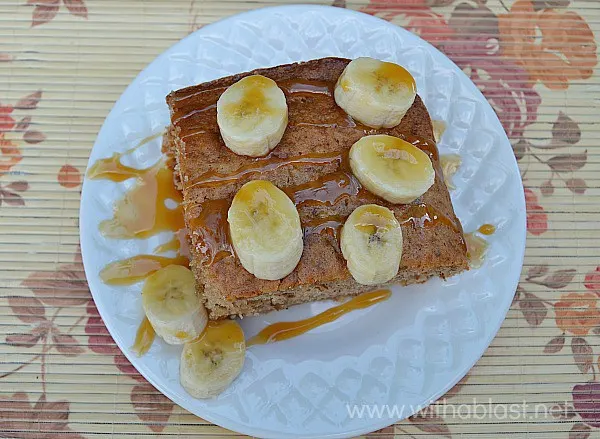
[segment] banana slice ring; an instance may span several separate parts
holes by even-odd
[[[371,192],[392,203],[409,203],[425,193],[433,184],[435,180],[435,172],[431,160],[427,154],[415,146],[399,138],[386,135],[373,135],[363,137],[353,145],[350,151],[350,165],[353,172],[360,182],[364,186]]]
[[[191,271],[183,266],[169,265],[152,274],[146,281],[142,290],[142,303],[147,317],[156,333],[164,339],[168,344],[181,344],[194,339],[202,332],[206,325],[208,320],[207,312],[196,293],[195,286],[195,279]]]
[[[403,237],[401,227],[391,210],[375,204],[367,204],[359,207],[353,211],[344,224],[341,234],[341,247],[342,253],[347,262],[347,267],[353,277],[358,283],[366,285],[373,285],[387,282],[396,276],[399,269],[402,253]]]
[[[298,213],[294,204],[284,192],[268,181],[256,180],[246,183],[237,193],[228,212],[228,220],[232,242],[236,253],[243,267],[259,279],[274,280],[280,279],[291,273],[298,263],[301,257],[303,249],[303,235]]]
[[[335,102],[356,120],[372,128],[390,128],[398,125],[416,98],[416,87],[415,80],[409,72],[399,65],[365,57],[355,59],[348,64],[338,79],[334,92]]]
[[[220,97],[217,103],[217,122],[225,145],[236,154],[256,157],[265,155],[273,149],[280,141],[287,127],[288,117],[287,103],[283,92],[273,80],[260,75],[252,75],[244,78],[229,87]]]
[[[198,398],[208,398],[217,396],[230,385],[242,370],[245,356],[245,343],[244,334],[241,328],[235,321],[229,320],[211,321],[198,339],[185,344],[181,355],[180,370],[180,383],[191,396]]]

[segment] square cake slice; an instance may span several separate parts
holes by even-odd
[[[300,303],[355,295],[376,288],[358,284],[349,273],[339,247],[339,233],[345,219],[355,208],[363,204],[376,203],[391,209],[402,226],[404,241],[400,270],[390,284],[407,284],[423,282],[432,276],[449,277],[468,268],[466,249],[462,228],[454,212],[441,170],[430,117],[419,95],[398,126],[390,129],[371,129],[356,122],[337,106],[333,97],[334,84],[350,60],[337,58],[325,58],[306,62],[280,66],[232,76],[172,92],[166,97],[171,113],[171,125],[164,140],[164,151],[175,157],[178,182],[183,195],[185,221],[191,241],[191,267],[196,277],[198,289],[212,319],[258,314]],[[300,262],[291,274],[279,281],[259,280],[243,268],[233,249],[228,232],[227,213],[233,197],[243,184],[254,179],[269,180],[288,194],[297,207],[304,232],[304,249]],[[256,158],[236,155],[223,144],[216,118],[216,102],[227,87],[249,74],[259,74],[275,80],[286,96],[289,122],[281,142],[265,157]],[[391,204],[366,191],[349,170],[347,156],[352,145],[364,135],[387,134],[403,138],[429,154],[436,173],[435,183],[426,193],[410,204]]]

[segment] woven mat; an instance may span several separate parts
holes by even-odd
[[[78,215],[81,180],[95,136],[111,106],[136,74],[162,51],[192,31],[215,20],[247,9],[282,3],[278,1],[198,0],[161,1],[51,0],[1,0],[0,9],[0,437],[18,438],[191,437],[236,435],[185,412],[162,396],[135,371],[112,341],[97,312],[86,285],[78,248]],[[365,11],[409,28],[441,49],[471,76],[498,113],[513,144],[526,189],[528,232],[526,259],[516,299],[501,330],[482,359],[446,397],[446,413],[429,410],[368,437],[494,437],[513,432],[517,437],[581,439],[600,437],[600,291],[600,124],[600,79],[594,33],[600,36],[600,2],[596,0],[336,0],[334,5]],[[474,417],[473,404],[486,405]]]

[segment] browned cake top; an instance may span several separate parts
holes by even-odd
[[[299,64],[288,65],[241,74],[173,92],[166,98],[171,110],[172,130],[184,197],[185,217],[192,241],[193,265],[200,274],[202,283],[214,293],[218,291],[230,300],[264,294],[308,284],[320,284],[346,279],[350,276],[340,252],[337,237],[344,220],[358,205],[371,203],[383,205],[393,210],[403,227],[404,243],[401,269],[429,271],[433,269],[466,264],[466,252],[461,226],[454,214],[447,189],[442,177],[429,114],[419,97],[396,128],[376,130],[361,126],[336,105],[333,95],[334,84],[350,60],[334,58],[326,58]],[[245,271],[233,253],[228,236],[226,217],[231,198],[244,183],[257,178],[269,180],[285,191],[296,204],[305,233],[304,253],[296,270],[280,281],[261,281]],[[216,102],[227,87],[249,74],[260,74],[275,80],[285,93],[287,99],[289,124],[279,145],[267,157],[255,158],[236,155],[224,146],[216,120]],[[367,192],[349,170],[347,155],[352,144],[366,134],[388,134],[404,138],[429,154],[436,170],[436,182],[424,195],[409,205],[393,205]]]

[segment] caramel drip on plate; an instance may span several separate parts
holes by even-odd
[[[175,124],[181,121],[194,116],[198,114],[204,113],[210,111],[215,110],[215,115],[216,113],[217,104],[215,103],[206,106],[202,108],[191,111],[191,112],[176,116],[173,123]]]
[[[90,168],[86,176],[91,179],[107,179],[116,182],[121,182],[131,178],[138,178],[145,174],[150,169],[138,169],[121,164],[121,158],[126,155],[130,154],[144,145],[165,134],[161,131],[144,138],[135,146],[121,153],[114,153],[111,157],[97,160]]]
[[[91,179],[107,179],[114,182],[121,182],[131,178],[137,178],[137,183],[116,204],[113,218],[102,222],[99,227],[103,235],[113,238],[127,239],[136,238],[146,238],[164,231],[176,232],[184,227],[183,214],[180,205],[182,196],[175,187],[173,173],[162,160],[147,169],[138,169],[121,164],[121,158],[163,134],[159,132],[145,138],[132,148],[121,153],[115,153],[111,157],[98,160],[91,166],[87,176]],[[109,264],[100,272],[101,280],[110,285],[131,285],[144,279],[159,269],[172,264],[188,266],[188,258],[179,255],[173,258],[151,255],[139,255]],[[157,247],[155,253],[179,250],[179,241],[177,237]],[[172,203],[172,207],[168,207],[167,203]]]
[[[120,160],[123,154],[115,153],[109,158],[101,159],[95,162],[90,168],[86,176],[91,179],[107,179],[114,182],[121,182],[131,178],[142,177],[148,170],[142,170],[123,165]]]
[[[492,224],[484,224],[479,227],[478,232],[484,235],[491,235],[496,231],[496,227]]]
[[[100,273],[100,277],[105,284],[112,285],[132,285],[146,278],[160,269],[169,265],[177,265],[188,266],[190,261],[186,258],[181,256],[172,257],[174,258],[152,255],[138,255],[130,258],[108,264]]]
[[[150,348],[155,338],[155,333],[154,329],[148,319],[145,316],[138,328],[135,340],[132,349],[137,356],[143,356]]]
[[[116,203],[113,219],[103,221],[100,225],[100,230],[104,236],[119,239],[146,238],[163,231],[170,231],[174,232],[184,227],[183,214],[181,206],[181,193],[174,187],[173,172],[161,161],[149,168],[141,170],[125,167],[120,164],[119,155],[115,155],[110,159],[104,159],[93,166],[91,170],[95,171],[93,178],[107,178],[117,182],[133,176],[139,179],[134,188],[127,192],[123,198]],[[174,206],[172,208],[167,206],[167,200],[171,200]]]
[[[191,229],[197,236],[197,248],[203,256],[201,261],[203,265],[208,266],[226,257],[235,255],[229,234],[229,229],[227,221],[227,215],[231,200],[221,199],[219,200],[209,200],[199,205],[200,213],[190,222]]]
[[[271,343],[292,338],[303,334],[322,325],[332,322],[344,315],[352,311],[369,307],[375,304],[388,299],[392,295],[390,290],[385,289],[361,294],[341,304],[328,309],[321,313],[307,319],[291,322],[280,322],[272,324],[266,327],[248,341],[246,346]]]

